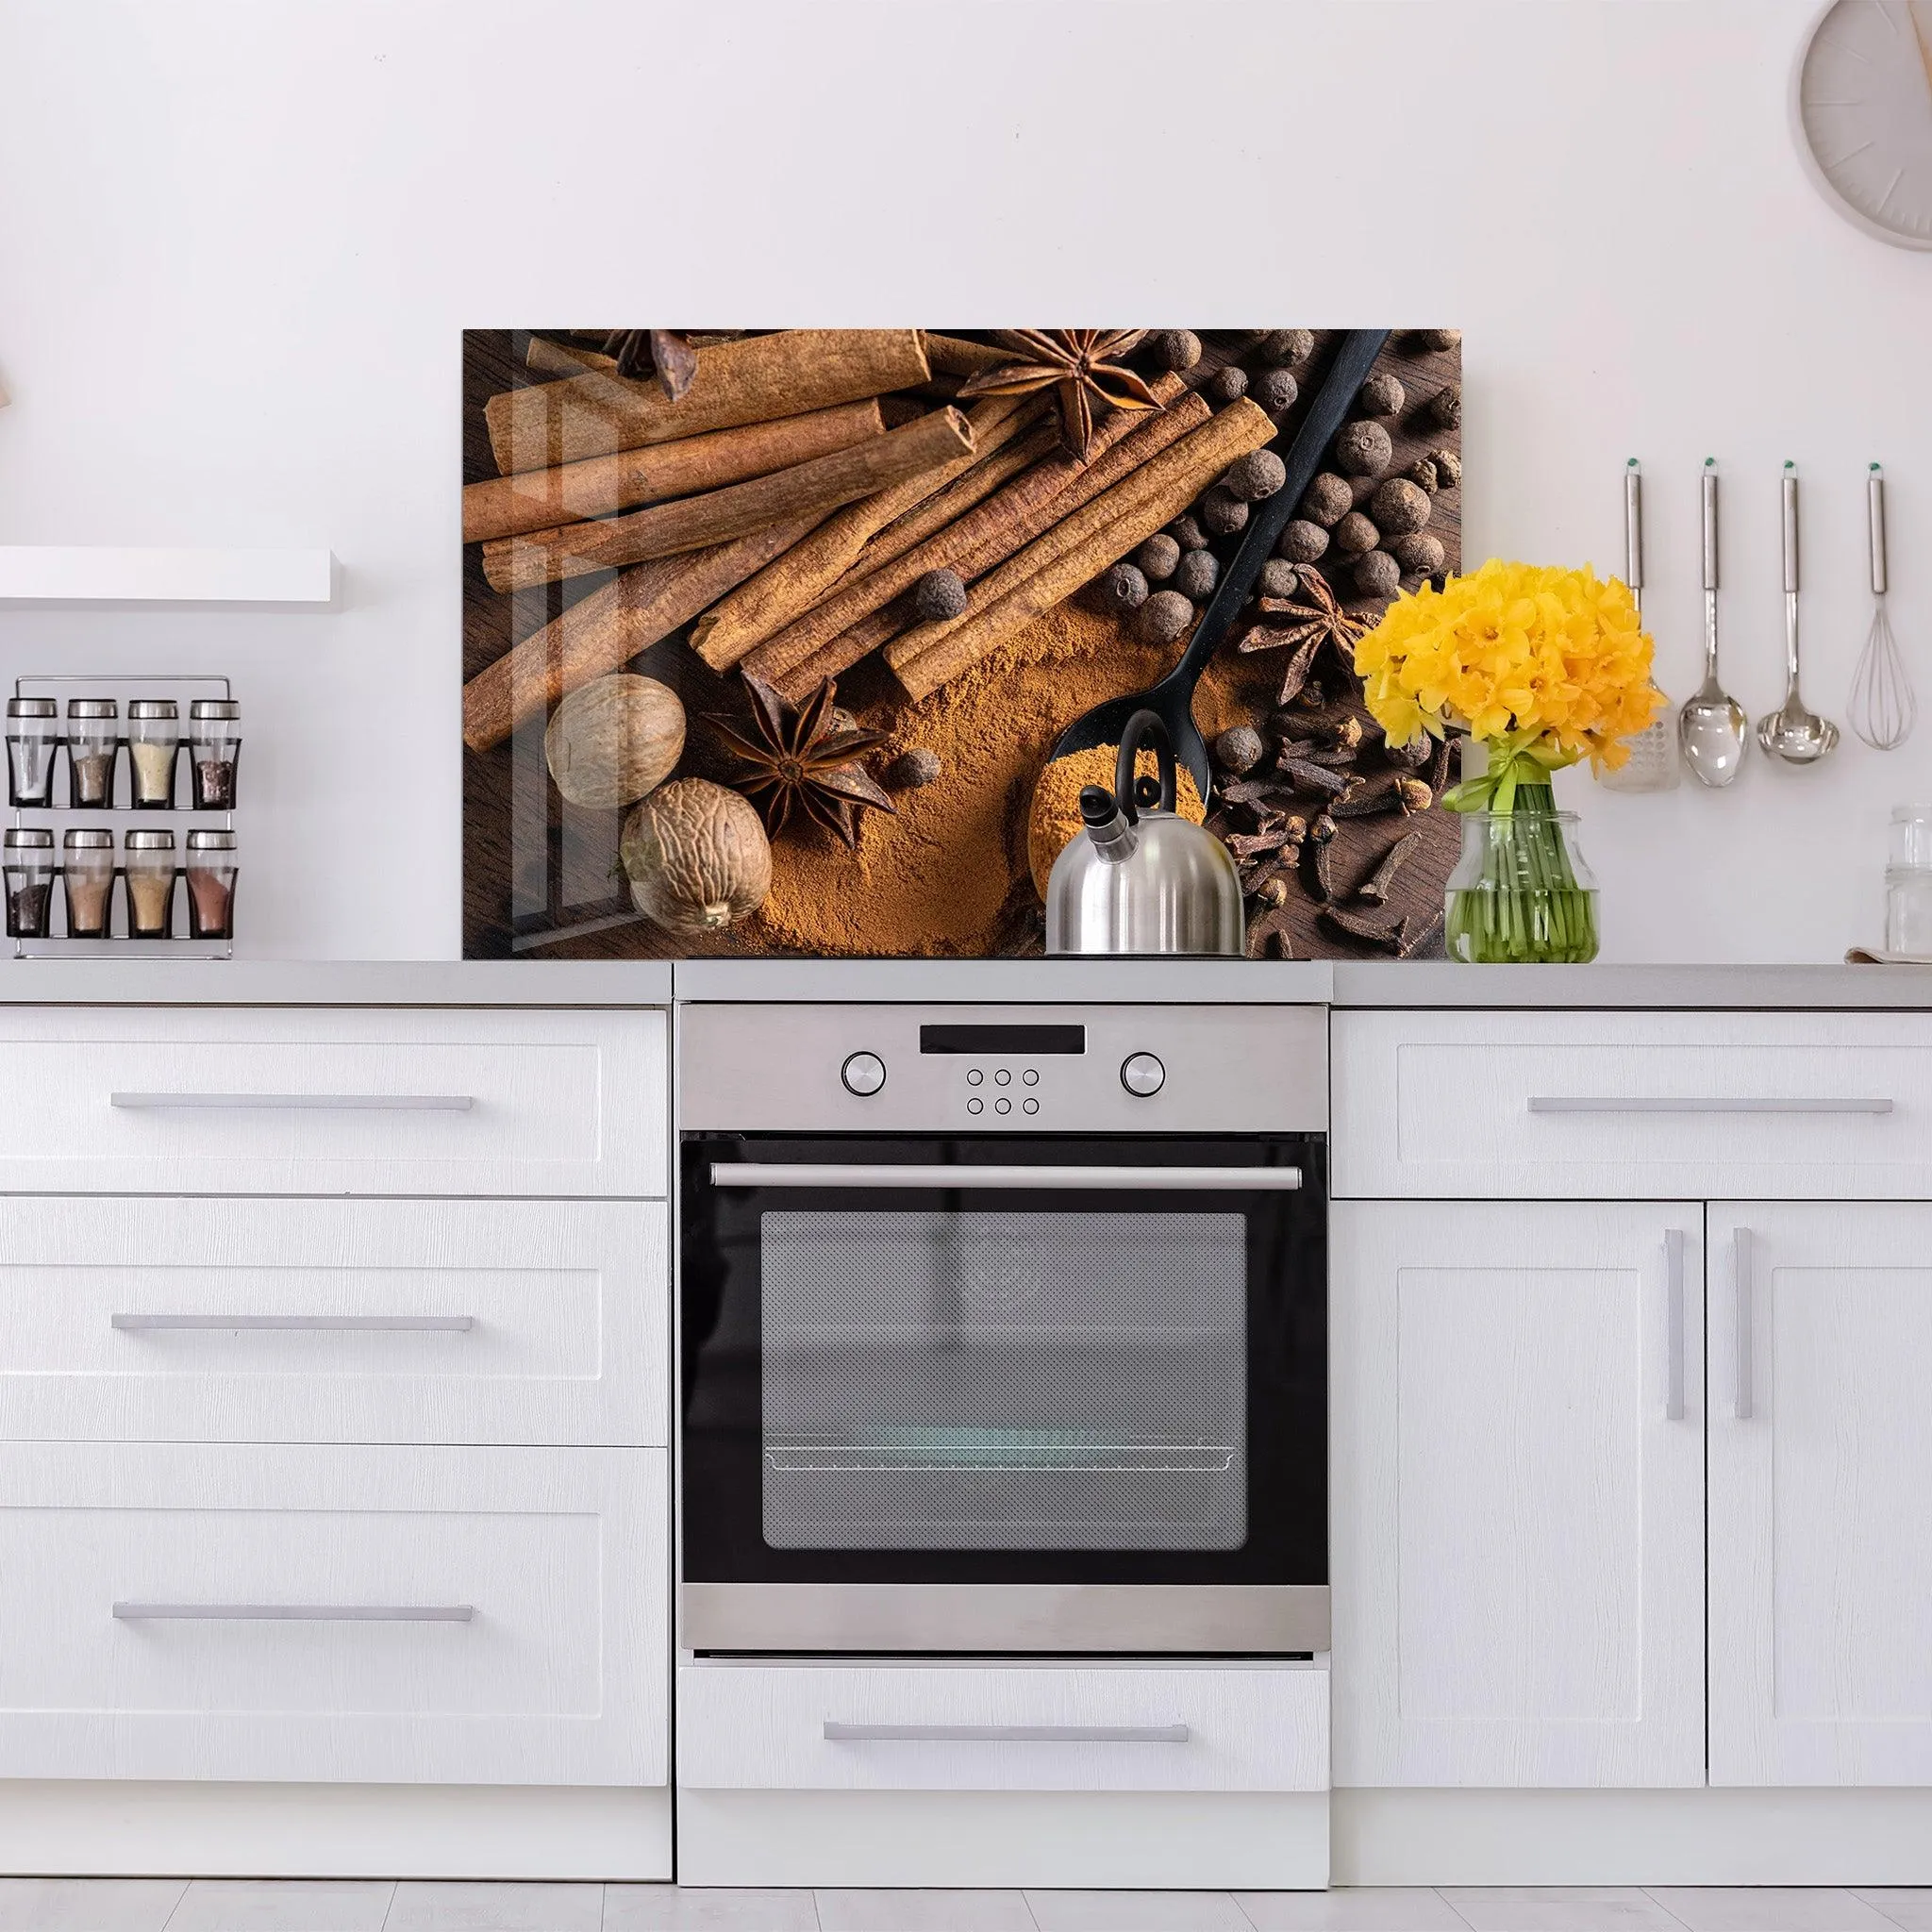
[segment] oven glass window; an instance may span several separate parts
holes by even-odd
[[[761,1216],[763,1538],[774,1549],[1233,1551],[1246,1541],[1246,1231],[1241,1214],[1225,1213],[771,1210]]]

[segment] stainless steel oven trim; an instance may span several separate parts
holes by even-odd
[[[713,1187],[740,1189],[777,1189],[1081,1191],[1292,1191],[1302,1187],[1301,1170],[1292,1167],[997,1164],[899,1164],[714,1162],[709,1171]]]
[[[681,1643],[691,1650],[761,1653],[870,1653],[874,1652],[1217,1654],[1269,1655],[1326,1652],[1330,1646],[1330,1591],[1325,1584],[1279,1585],[698,1583],[680,1584]]]

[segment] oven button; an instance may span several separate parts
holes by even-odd
[[[1030,1087],[1038,1084],[1040,1075],[1037,1070],[1028,1068],[1022,1074],[1023,1083]]]
[[[876,1094],[886,1082],[886,1069],[881,1058],[870,1052],[858,1052],[848,1057],[841,1066],[841,1080],[846,1089],[854,1094],[863,1097]]]
[[[983,1102],[977,1096],[967,1099],[966,1108],[969,1114],[979,1114],[983,1108]]]
[[[966,1081],[969,1086],[977,1087],[983,1083],[983,1074],[978,1068],[969,1069],[966,1074]]]
[[[1164,1083],[1165,1070],[1159,1058],[1151,1053],[1140,1052],[1129,1056],[1123,1063],[1120,1075],[1123,1086],[1131,1093],[1141,1097],[1148,1097],[1158,1092]]]
[[[994,1078],[996,1084],[1004,1087],[1010,1083],[1011,1076],[1009,1072],[1004,1068],[995,1072]]]
[[[1003,1115],[1011,1112],[1011,1101],[1002,1097],[995,1100],[994,1107],[995,1112]]]
[[[1039,1100],[1028,1096],[1023,1103],[1024,1110],[1027,1115],[1033,1115],[1039,1112]]]

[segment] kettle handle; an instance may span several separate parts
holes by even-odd
[[[1148,707],[1134,712],[1123,730],[1116,771],[1115,797],[1120,811],[1130,824],[1139,822],[1134,799],[1137,755],[1144,740],[1150,742],[1157,758],[1160,787],[1158,809],[1170,812],[1174,810],[1176,794],[1176,769],[1171,736],[1159,713]]]

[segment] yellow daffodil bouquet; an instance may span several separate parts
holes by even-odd
[[[1597,767],[1615,769],[1630,755],[1625,741],[1642,730],[1663,700],[1650,680],[1652,647],[1627,587],[1591,572],[1491,560],[1475,572],[1400,597],[1354,652],[1369,708],[1393,745],[1463,729],[1486,746],[1488,769],[1444,794],[1443,804],[1484,821],[1466,824],[1463,861],[1450,880],[1447,928],[1451,955],[1471,959],[1589,959],[1597,950],[1593,891],[1569,850],[1551,790],[1551,774],[1587,758]]]

